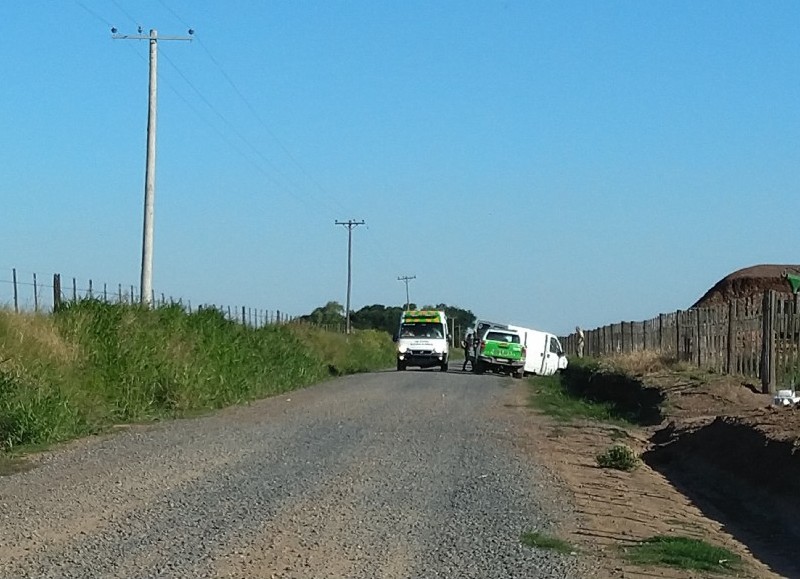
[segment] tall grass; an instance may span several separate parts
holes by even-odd
[[[394,351],[389,336],[379,332],[357,332],[349,337],[312,328],[285,325],[251,329],[230,321],[213,308],[186,313],[180,305],[169,305],[150,310],[135,306],[87,300],[68,304],[51,316],[18,314],[0,310],[0,449],[8,450],[24,445],[46,444],[96,432],[116,423],[154,420],[236,404],[311,384],[333,375],[362,372],[391,366]]]

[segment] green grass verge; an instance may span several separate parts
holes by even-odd
[[[390,367],[395,360],[391,338],[383,332],[358,331],[348,336],[303,326],[281,325],[254,329],[229,321],[216,309],[204,309],[189,314],[178,304],[151,309],[89,300],[69,304],[51,316],[22,314],[0,309],[0,452],[36,445],[45,445],[101,431],[114,424],[188,416],[306,386],[329,377]]]
[[[624,414],[618,411],[614,404],[606,402],[595,402],[571,393],[563,383],[561,376],[538,376],[529,380],[530,392],[529,405],[561,421],[567,422],[577,419],[585,419],[615,423],[627,426],[631,424],[624,419]]]
[[[520,539],[523,544],[529,547],[555,551],[563,553],[571,553],[576,552],[576,549],[566,541],[550,535],[538,532],[527,532],[522,534]]]
[[[672,536],[655,536],[638,545],[625,548],[625,557],[629,562],[640,565],[648,565],[667,566],[687,570],[714,571],[723,573],[735,571],[741,568],[741,557],[727,549],[715,546],[701,540],[686,537]]]

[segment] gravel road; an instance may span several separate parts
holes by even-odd
[[[551,531],[571,516],[570,506],[560,500],[555,480],[515,440],[515,414],[504,408],[520,383],[507,378],[427,371],[407,371],[353,376],[205,417],[123,428],[113,435],[89,438],[38,456],[35,470],[0,478],[0,577],[56,578],[244,577],[315,578],[549,578],[584,577],[590,574],[578,557],[521,546],[520,533],[531,530]]]

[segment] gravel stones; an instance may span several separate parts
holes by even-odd
[[[428,371],[424,372],[388,372],[348,377],[201,418],[126,428],[114,435],[87,439],[39,456],[39,468],[0,479],[0,577],[56,578],[227,577],[399,578],[403,577],[548,578],[588,576],[578,557],[524,547],[519,536],[529,530],[554,530],[570,508],[557,498],[550,475],[509,444],[514,428],[496,417],[510,379]]]

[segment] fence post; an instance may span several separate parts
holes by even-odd
[[[76,279],[74,276],[72,279],[72,284],[73,302],[77,302],[77,286]]]
[[[121,282],[118,285],[118,303],[122,304],[121,303],[123,302],[123,298]]]
[[[38,295],[37,274],[33,272],[33,277],[34,299],[34,311],[38,313]]]
[[[766,290],[763,297],[762,308],[762,336],[761,371],[762,393],[768,394],[774,392],[775,382],[775,338],[774,333],[775,311],[775,294],[774,290]]]
[[[93,283],[91,279],[89,279],[88,290],[88,295],[89,299],[93,299]]]
[[[664,337],[663,333],[664,319],[664,314],[659,314],[658,321],[658,350],[659,354],[663,354],[664,350]]]
[[[698,367],[702,366],[702,339],[702,327],[701,318],[703,310],[698,308],[695,312],[696,312],[697,324],[696,323],[697,329],[696,345],[697,349],[697,361]]]
[[[681,323],[681,310],[676,310],[675,317],[675,346],[676,360],[681,361],[682,357],[680,348],[681,342],[680,321]]]
[[[642,322],[642,350],[647,352],[648,348],[648,334],[647,330],[648,326],[648,321],[646,320]]]
[[[103,286],[103,290],[104,302],[108,302],[107,283],[104,282]]]
[[[53,311],[55,312],[59,310],[61,306],[61,285],[60,274],[53,274]]]
[[[243,306],[242,305],[241,312],[241,317],[242,325],[246,325],[246,308]]]
[[[728,320],[726,352],[726,374],[733,374],[734,370],[733,362],[734,354],[734,320],[736,309],[736,300],[734,299],[728,303]]]
[[[13,289],[14,299],[14,303],[15,313],[19,313],[18,296],[18,290],[17,281],[16,268],[12,268]]]

